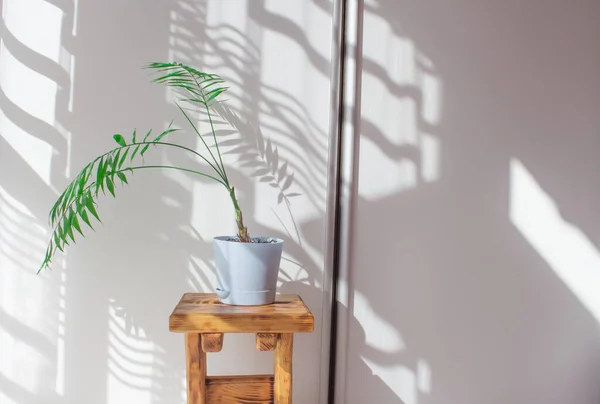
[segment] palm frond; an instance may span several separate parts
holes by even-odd
[[[159,83],[172,87],[184,90],[189,94],[189,98],[184,98],[185,101],[199,103],[208,108],[211,102],[228,89],[228,87],[224,86],[225,82],[219,75],[202,72],[198,70],[180,63],[162,63],[156,62],[148,64],[147,68],[155,70],[158,75],[153,81]]]
[[[97,199],[100,192],[109,194],[116,198],[116,184],[128,184],[128,175],[138,167],[132,167],[136,152],[141,149],[139,156],[143,156],[151,145],[160,145],[177,147],[196,153],[192,150],[175,144],[160,142],[164,137],[177,130],[169,127],[153,139],[149,140],[150,130],[143,142],[136,142],[136,131],[133,132],[131,141],[129,144],[122,135],[116,133],[113,137],[118,146],[110,151],[98,157],[83,168],[58,198],[49,213],[49,222],[53,230],[45,256],[39,270],[49,267],[57,249],[64,252],[65,247],[76,240],[76,232],[84,236],[82,223],[93,230],[91,218],[100,219],[97,209]],[[131,149],[135,149],[133,153],[129,153]],[[214,179],[221,182],[218,178]]]
[[[189,118],[183,109],[178,105],[179,108],[201,140],[214,162],[214,167],[211,163],[212,168],[222,177],[227,185],[229,184],[219,147],[211,114],[210,109],[213,100],[226,91],[229,87],[224,86],[225,82],[219,75],[202,72],[198,70],[180,63],[168,63],[156,62],[148,64],[147,68],[153,69],[160,75],[152,81],[159,83],[164,84],[170,87],[182,89],[189,93],[189,98],[183,98],[183,101],[194,103],[198,103],[204,106],[210,126],[218,160],[214,155],[204,139],[194,124]]]
[[[164,137],[176,130],[169,127],[152,139],[152,130],[148,131],[142,141],[138,141],[138,133],[134,130],[129,142],[121,135],[116,133],[113,137],[118,146],[110,151],[96,158],[82,169],[59,197],[49,213],[49,221],[53,229],[45,257],[38,272],[49,266],[57,250],[64,252],[65,247],[76,241],[77,235],[84,235],[83,229],[87,226],[93,230],[92,219],[101,221],[97,210],[97,198],[100,193],[116,196],[118,183],[127,184],[129,174],[135,170],[155,168],[173,169],[196,174],[214,180],[227,188],[234,206],[241,241],[250,241],[247,230],[243,223],[242,214],[233,187],[230,186],[223,163],[210,110],[215,100],[228,89],[220,76],[202,72],[180,63],[151,63],[146,67],[154,70],[159,75],[153,81],[185,92],[187,96],[181,100],[203,105],[208,117],[216,151],[216,157],[192,120],[182,108],[178,106],[183,115],[199,137],[210,154],[209,158],[185,146],[161,141]],[[143,156],[151,146],[167,146],[181,149],[191,153],[207,162],[216,173],[216,176],[190,169],[173,166],[144,166],[133,166],[132,161]]]

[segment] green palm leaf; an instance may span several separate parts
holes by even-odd
[[[202,72],[180,63],[155,63],[148,64],[147,68],[154,69],[159,76],[152,81],[167,85],[167,86],[182,89],[189,93],[190,97],[183,100],[193,102],[202,104],[207,108],[210,102],[229,88],[222,85],[226,83],[219,75]]]
[[[61,194],[50,210],[49,221],[53,229],[44,259],[38,272],[50,265],[57,250],[63,252],[70,241],[75,243],[77,234],[83,236],[83,224],[93,230],[91,217],[100,222],[100,217],[96,208],[99,191],[104,193],[106,189],[111,196],[116,197],[117,178],[123,185],[128,183],[127,175],[135,170],[155,168],[172,169],[195,174],[211,179],[223,185],[229,192],[233,202],[242,241],[249,241],[247,230],[243,224],[241,211],[237,202],[234,189],[230,187],[223,163],[211,116],[210,108],[215,100],[227,90],[224,80],[219,75],[205,73],[179,63],[152,63],[146,67],[155,70],[158,76],[154,81],[176,89],[181,89],[188,95],[183,101],[202,104],[206,110],[216,150],[216,157],[192,120],[184,110],[178,105],[180,111],[202,141],[213,162],[203,155],[184,146],[163,141],[166,136],[177,130],[169,127],[153,139],[149,138],[153,130],[149,130],[142,141],[137,140],[137,130],[133,131],[130,144],[121,134],[116,134],[112,137],[118,146],[98,157],[85,166]],[[191,153],[205,161],[215,171],[216,176],[195,170],[173,166],[145,166],[141,157],[148,151],[151,145],[176,148]],[[142,160],[142,165],[135,166],[133,162]]]

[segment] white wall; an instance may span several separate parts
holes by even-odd
[[[355,213],[351,303],[345,403],[465,404],[534,403],[599,403],[600,333],[598,328],[600,279],[600,179],[600,45],[600,3],[592,0],[470,1],[369,0],[365,4],[361,135],[357,208]]]
[[[212,184],[189,176],[162,172],[134,174],[129,186],[118,190],[117,200],[103,197],[99,204],[103,222],[64,257],[54,261],[53,271],[35,275],[49,237],[46,217],[51,204],[81,167],[94,157],[112,147],[112,133],[162,128],[177,112],[161,86],[150,84],[148,74],[139,68],[149,61],[178,60],[225,76],[231,84],[231,102],[250,129],[260,124],[265,141],[271,138],[271,146],[263,146],[263,157],[244,167],[235,161],[253,151],[257,133],[246,128],[242,137],[222,132],[229,144],[229,174],[237,188],[251,232],[285,238],[285,255],[281,276],[281,292],[300,293],[317,318],[313,335],[298,335],[295,342],[295,403],[315,403],[319,388],[321,355],[321,313],[329,99],[331,4],[326,1],[210,1],[76,0],[70,1],[4,0],[2,4],[3,27],[0,57],[0,395],[2,404],[69,403],[184,403],[184,336],[168,332],[168,316],[184,291],[211,291],[214,285],[211,237],[235,232],[232,211],[226,195]],[[271,354],[256,352],[252,336],[226,336],[223,353],[210,356],[209,373],[271,372]],[[195,163],[179,155],[156,150],[152,160],[190,165]],[[279,199],[280,188],[291,195],[288,202]],[[193,146],[193,136],[187,133],[184,142]]]

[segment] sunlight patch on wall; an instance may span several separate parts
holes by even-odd
[[[409,38],[398,36],[390,25],[388,21],[381,16],[373,13],[366,13],[364,17],[365,18],[364,25],[369,26],[369,30],[365,30],[364,37],[363,56],[366,60],[380,62],[378,65],[380,68],[379,74],[374,74],[381,79],[386,79],[381,75],[385,74],[389,80],[398,85],[411,85],[415,83],[416,75],[416,66],[414,62],[416,50],[414,42]],[[370,70],[367,63],[363,67],[366,73]]]
[[[63,15],[62,10],[50,2],[42,0],[4,0],[3,16],[7,29],[24,45],[33,51],[50,59],[55,62],[59,62],[59,58],[61,46],[61,30]]]
[[[374,376],[378,377],[398,398],[404,404],[419,404],[419,396],[427,395],[431,393],[431,382],[432,377],[430,365],[422,358],[418,358],[415,370],[408,366],[400,365],[396,365],[386,366],[378,363],[362,355],[361,358],[364,362],[371,370]]]
[[[510,164],[510,219],[513,224],[554,271],[557,275],[597,320],[600,321],[600,252],[581,230],[562,218],[558,207],[552,199],[543,189],[532,174],[519,160],[512,158]]]
[[[372,164],[368,164],[368,168],[362,169],[359,173],[359,194],[370,200],[383,198],[389,195],[404,191],[416,187],[418,180],[417,178],[418,170],[416,163],[410,159],[390,159],[381,148],[374,142],[367,137],[361,140],[360,152],[362,160],[368,157],[369,161],[377,163]]]
[[[380,378],[397,396],[405,404],[418,404],[419,393],[427,394],[431,392],[432,371],[429,365],[423,358],[419,358],[415,364],[392,365],[382,364],[375,360],[370,359],[368,355],[361,355],[361,358],[375,376]],[[354,291],[353,312],[355,317],[364,333],[364,345],[369,347],[374,351],[382,355],[388,355],[392,358],[404,357],[408,349],[400,333],[395,326],[379,315],[372,307],[367,297],[358,290]]]
[[[63,270],[60,275],[59,301],[58,324],[58,332],[56,344],[56,353],[57,357],[56,362],[56,382],[55,387],[57,395],[64,396],[65,390],[65,372],[66,346],[65,341],[66,333],[66,329],[65,325],[66,321],[66,316],[65,312],[66,308],[66,283],[67,279],[66,272]]]
[[[109,357],[108,364],[109,374],[107,382],[107,402],[152,402],[152,379],[154,375],[153,369],[155,365],[155,343],[146,335],[144,329],[133,327],[131,323],[132,319],[126,317],[126,314],[111,304],[109,308],[109,333],[108,338],[109,344],[108,349]]]
[[[398,330],[374,311],[366,297],[358,291],[354,291],[354,308],[353,313],[364,331],[365,344],[379,351],[387,353],[396,353],[405,349],[405,344]]]
[[[418,404],[418,393],[416,387],[417,384],[415,372],[407,367],[401,365],[385,366],[363,357],[362,359],[371,370],[374,376],[379,377],[383,383],[387,385],[390,390],[400,399],[403,404]]]
[[[420,358],[417,363],[417,373],[416,371],[417,379],[417,387],[420,392],[428,394],[431,393],[432,385],[432,372],[430,367],[428,363],[424,359]]]
[[[36,260],[43,255],[43,229],[25,204],[11,196],[5,189],[0,186],[0,374],[20,389],[33,395],[46,385],[47,381],[54,378],[54,370],[51,361],[54,350],[55,331],[52,326],[54,319],[47,319],[48,302],[53,302],[53,297],[48,286],[48,281],[41,276],[36,276],[34,268],[40,263]]]
[[[4,0],[2,8],[5,33],[0,44],[0,135],[5,141],[6,147],[0,154],[8,164],[16,164],[20,170],[8,192],[0,188],[0,267],[8,276],[0,281],[12,290],[28,290],[25,295],[15,297],[8,293],[0,293],[0,307],[10,307],[16,299],[18,308],[9,313],[22,322],[18,328],[10,330],[22,345],[27,344],[27,350],[13,346],[10,357],[27,365],[27,373],[12,367],[8,372],[20,389],[32,384],[32,394],[36,395],[43,391],[50,391],[59,396],[64,395],[65,379],[65,273],[51,277],[35,276],[47,243],[47,225],[36,208],[41,201],[17,200],[12,196],[23,197],[19,191],[19,183],[24,187],[44,186],[35,179],[36,174],[43,183],[52,189],[52,161],[57,149],[63,144],[61,136],[68,140],[70,134],[57,120],[57,95],[61,89],[59,83],[63,70],[71,79],[71,96],[68,102],[72,102],[74,58],[62,45],[65,14],[60,5],[45,0]],[[60,257],[55,263],[55,269],[64,268],[64,260]],[[30,195],[28,191],[22,195]]]
[[[40,178],[47,186],[51,184],[50,174],[51,175],[50,169],[53,150],[51,145],[31,135],[9,120],[4,113],[0,109],[0,134],[14,150]]]
[[[441,118],[442,83],[440,78],[433,73],[434,69],[433,62],[425,56],[421,54],[417,54],[415,58],[419,67],[417,71],[417,79],[416,81],[421,89],[422,98],[421,107],[421,114],[424,121],[431,125],[437,125]]]
[[[2,40],[2,62],[0,66],[0,84],[7,98],[26,112],[51,125],[54,123],[55,115],[56,94],[58,87],[57,83],[27,66],[25,61],[21,60],[13,54]],[[37,13],[20,15],[27,12],[16,6],[17,12],[12,11],[12,5],[21,1],[11,0],[7,7],[6,25],[12,35],[30,49],[58,63],[61,49],[60,38],[62,23],[62,13],[55,15],[51,13],[41,21],[36,21]]]
[[[433,183],[440,179],[440,163],[442,142],[437,132],[442,118],[442,81],[432,60],[422,53],[411,39],[400,35],[397,27],[392,27],[386,19],[374,13],[365,13],[365,25],[370,28],[364,32],[363,56],[361,130],[360,148],[359,195],[367,200],[376,200],[415,188],[420,184]]]
[[[45,228],[39,224],[29,209],[22,203],[10,195],[5,189],[0,186],[0,254],[14,263],[33,271],[39,263],[35,259],[42,256],[45,246]],[[42,278],[35,278],[37,282],[42,282]],[[11,284],[7,282],[6,287]]]
[[[79,15],[79,0],[74,0],[74,16],[72,28],[72,36],[74,37],[77,35]]]
[[[58,84],[52,80],[29,67],[13,53],[3,39],[0,45],[0,87],[2,91],[3,110],[0,114],[0,133],[5,139],[46,184],[50,184],[50,168],[53,148],[46,142],[51,133],[44,133],[44,129],[50,132],[55,123]],[[55,6],[47,2],[38,0],[6,0],[3,9],[3,14],[7,30],[23,46],[49,59],[49,63],[58,62],[61,54],[61,35],[63,12]],[[18,122],[10,119],[7,111],[12,111],[10,117],[20,117],[24,120],[30,115],[30,120]],[[37,127],[39,133],[29,133],[22,127]]]
[[[440,168],[439,164],[440,158],[440,142],[438,138],[423,132],[420,139],[421,163],[421,173],[422,179],[426,182],[436,182],[440,177]]]

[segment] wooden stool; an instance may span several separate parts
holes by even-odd
[[[170,317],[170,331],[185,333],[187,386],[188,404],[221,404],[250,402],[254,404],[292,404],[292,367],[293,333],[300,332],[312,332],[314,327],[314,317],[298,295],[277,295],[276,302],[265,306],[233,306],[220,303],[215,294],[197,293],[186,293],[182,298]],[[256,333],[256,348],[262,351],[275,351],[274,375],[220,376],[207,376],[206,352],[219,352],[223,344],[223,333]]]

